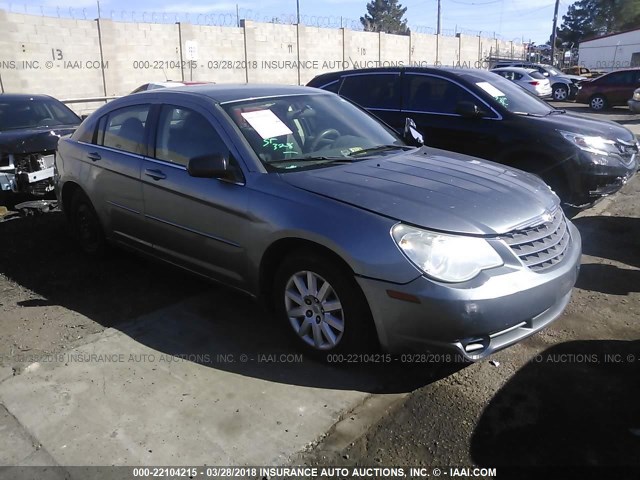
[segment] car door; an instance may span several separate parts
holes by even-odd
[[[626,102],[632,95],[637,81],[636,72],[628,70],[611,73],[602,79],[602,93],[610,106],[626,104]]]
[[[146,152],[146,139],[150,104],[138,104],[124,107],[110,112],[98,120],[97,129],[91,142],[79,142],[82,162],[87,168],[78,174],[83,175],[83,185],[101,219],[107,234],[117,241],[145,250],[142,188],[140,184],[140,173],[143,156]]]
[[[498,137],[500,129],[497,123],[499,116],[482,100],[462,85],[447,78],[436,74],[405,72],[403,79],[403,102],[401,116],[413,118],[418,128],[424,135],[425,143],[429,146],[486,158],[493,158],[498,148]],[[458,102],[473,102],[488,113],[486,118],[470,118],[464,117],[456,112]]]
[[[391,71],[387,72],[363,73],[346,74],[340,87],[339,94],[364,108],[399,132],[404,130],[405,119],[400,112],[402,87],[401,82],[401,76],[399,71]]]
[[[197,272],[241,288],[246,278],[245,226],[248,221],[247,194],[240,166],[234,159],[230,149],[221,136],[219,125],[210,113],[196,106],[158,105],[156,109],[156,127],[149,154],[144,160],[141,177],[144,200],[144,210],[151,242],[156,253],[159,257]],[[212,178],[196,178],[189,175],[187,167],[190,158],[219,154],[227,158],[237,173],[238,181],[234,182]]]

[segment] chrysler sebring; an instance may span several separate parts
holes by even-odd
[[[112,101],[92,114],[72,136],[60,140],[56,160],[56,193],[83,251],[95,255],[109,243],[121,245],[205,276],[264,300],[298,345],[314,356],[359,351],[415,352],[447,349],[475,361],[535,333],[558,317],[567,304],[578,273],[581,245],[579,232],[563,214],[557,196],[534,175],[465,155],[424,147],[409,118],[404,138],[350,102],[332,93],[307,87],[224,85],[210,85],[149,91]]]

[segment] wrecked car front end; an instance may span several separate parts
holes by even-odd
[[[76,127],[52,130],[26,130],[7,132],[0,132],[0,191],[10,193],[19,193],[37,196],[43,196],[53,191],[54,157],[58,139],[62,136],[72,133]]]
[[[53,192],[54,158],[59,137],[73,133],[82,119],[61,102],[50,96],[12,93],[0,93],[0,194],[20,194],[41,197]]]

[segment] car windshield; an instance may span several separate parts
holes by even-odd
[[[498,75],[492,75],[490,79],[485,76],[477,76],[472,73],[464,73],[463,76],[491,96],[498,105],[511,112],[516,114],[538,116],[548,115],[553,109],[545,102],[539,99],[516,84]]]
[[[52,99],[28,98],[28,97],[16,99],[4,99],[0,97],[0,131],[44,127],[67,125],[76,125],[81,122],[80,118],[71,111],[68,107],[56,100]]]
[[[221,104],[266,168],[281,171],[290,171],[302,168],[317,167],[334,163],[355,161],[374,155],[386,155],[409,148],[394,132],[343,98],[332,94],[310,94],[282,96],[229,102]]]
[[[553,76],[562,75],[562,72],[552,66],[545,66],[544,68]]]

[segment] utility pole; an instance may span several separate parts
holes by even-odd
[[[296,0],[296,4],[297,18],[297,23],[299,26],[300,22],[300,11],[299,0]]]
[[[437,35],[440,35],[441,33],[441,0],[437,0]]]
[[[557,21],[559,6],[559,1],[561,0],[556,0],[555,5],[554,15],[553,22],[553,29],[551,39],[551,64],[554,65],[555,55],[555,49],[557,30]]]

